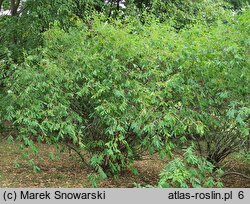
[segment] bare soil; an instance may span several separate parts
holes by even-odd
[[[24,163],[26,160],[20,157],[20,151],[18,148],[18,144],[9,144],[5,141],[0,141],[0,187],[3,188],[9,187],[16,188],[38,188],[50,187],[57,188],[76,188],[91,187],[91,185],[88,181],[88,174],[92,172],[83,166],[81,164],[75,155],[71,155],[67,151],[60,154],[60,159],[51,161],[49,158],[49,153],[57,154],[55,148],[44,144],[39,144],[39,155],[42,155],[43,159],[39,158],[35,159],[35,161],[41,169],[40,173],[35,173],[32,168],[27,165],[21,165],[20,167],[16,167],[16,162]],[[134,166],[139,170],[139,175],[135,175],[128,169],[124,170],[118,178],[109,178],[104,180],[100,183],[100,187],[111,188],[131,188],[137,186],[134,184],[149,185],[153,185],[157,184],[159,177],[159,173],[167,162],[166,160],[161,160],[155,155],[151,156],[147,155],[140,161],[135,161]],[[237,157],[230,157],[225,162],[225,168],[231,171],[235,171],[250,175],[250,165],[244,163]],[[237,175],[228,175],[223,178],[224,186],[234,188],[238,187],[245,188],[250,188],[250,180]]]

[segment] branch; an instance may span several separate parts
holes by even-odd
[[[76,148],[72,146],[68,143],[65,142],[64,144],[69,148],[75,151],[81,159],[84,164],[85,164],[88,169],[89,167],[89,165],[85,160],[83,156],[80,151],[76,149]]]
[[[230,175],[237,175],[247,179],[250,179],[250,177],[246,175],[242,174],[238,172],[228,172],[224,174],[220,177],[224,177]]]

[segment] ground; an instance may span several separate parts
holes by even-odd
[[[16,161],[23,161],[20,157],[20,152],[18,149],[18,144],[10,144],[2,140],[0,143],[0,188],[10,187],[15,188],[21,187],[24,188],[41,187],[39,188],[48,187],[58,188],[63,187],[76,188],[91,187],[90,183],[88,183],[87,175],[92,172],[86,168],[84,168],[78,160],[67,152],[68,151],[61,153],[60,160],[55,160],[51,161],[48,156],[49,152],[56,152],[53,147],[43,144],[39,145],[39,147],[41,154],[44,159],[43,161],[37,161],[41,170],[39,173],[35,173],[29,166],[25,165],[19,167],[15,167]],[[100,183],[100,187],[115,188],[129,187],[134,187],[138,184],[144,185],[146,184],[155,185],[159,178],[159,173],[166,163],[168,161],[162,161],[155,155],[152,156],[146,155],[142,161],[135,161],[135,166],[139,172],[139,176],[134,175],[129,169],[123,171],[119,178],[110,178],[105,180]],[[230,171],[236,171],[249,175],[250,165],[245,163],[234,155],[225,161],[225,168],[230,169]],[[233,187],[250,188],[250,180],[237,175],[229,175],[223,178],[224,186],[227,187]]]

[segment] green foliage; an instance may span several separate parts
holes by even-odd
[[[99,178],[117,174],[137,157],[141,149],[146,149],[152,154],[158,151],[163,158],[167,154],[171,155],[171,148],[185,142],[190,138],[217,141],[228,132],[232,132],[227,136],[239,148],[238,139],[246,138],[249,134],[249,101],[247,97],[249,93],[249,11],[245,11],[239,16],[222,15],[223,11],[221,6],[216,6],[219,10],[215,16],[208,17],[213,10],[209,7],[203,7],[208,1],[198,1],[197,8],[188,1],[180,8],[172,3],[174,10],[166,14],[178,13],[174,15],[177,29],[197,19],[197,23],[177,31],[166,21],[161,22],[158,17],[165,12],[161,11],[155,16],[150,15],[144,18],[144,22],[130,16],[121,20],[107,20],[107,16],[100,14],[92,17],[86,24],[75,18],[75,11],[65,1],[56,1],[50,5],[44,1],[37,1],[31,13],[27,13],[20,19],[20,23],[27,18],[26,27],[33,18],[34,31],[39,33],[38,38],[43,42],[43,46],[31,52],[25,52],[23,63],[12,65],[11,74],[1,72],[1,76],[8,75],[4,82],[4,91],[0,103],[4,119],[11,121],[18,130],[18,137],[25,145],[24,158],[30,152],[37,154],[36,142],[45,142],[49,144],[64,144],[71,145],[77,153],[87,152],[88,157],[82,158],[99,173],[89,178],[95,186]],[[174,179],[174,185],[188,186],[186,179],[194,171],[189,169],[190,164],[197,166],[205,165],[198,172],[202,176],[211,171],[212,165],[186,152],[186,161],[178,159],[170,164],[178,168],[181,176],[177,178],[170,178],[170,174],[166,172],[167,178]],[[198,12],[194,17],[184,10],[187,8],[194,9],[191,13]],[[9,70],[9,61],[5,59],[0,62]],[[38,44],[30,47],[38,47],[39,43],[36,34],[33,42]],[[167,8],[154,3],[155,8],[163,9]],[[63,18],[53,14],[57,9]],[[21,36],[29,30],[24,26]],[[198,187],[199,181],[189,181]],[[214,21],[225,17],[227,21]],[[30,162],[36,172],[40,170]],[[24,41],[20,40],[20,47],[24,46]],[[192,157],[196,161],[189,161]],[[31,43],[33,39],[26,42]]]
[[[187,25],[196,23],[198,21],[208,22],[206,23],[210,24],[219,19],[225,20],[229,18],[231,11],[227,8],[229,8],[229,4],[222,0],[200,0],[196,1],[192,0],[184,0],[186,1],[178,0],[152,0],[150,1],[136,1],[135,5],[142,9],[144,5],[144,10],[152,12],[156,17],[160,19],[160,21],[168,21],[171,19],[175,21],[174,25],[177,30],[184,27]]]
[[[246,152],[243,154],[244,161],[243,159],[244,163],[249,164],[250,162],[250,151]]]
[[[248,0],[226,0],[226,2],[230,3],[233,7],[233,9],[238,10],[243,9],[241,8],[245,8],[243,7],[250,4],[250,1]]]
[[[239,160],[243,160],[243,163],[248,164],[250,164],[250,147],[249,149],[250,145],[248,140],[248,147],[244,150],[246,151],[241,151],[237,156],[236,154],[236,159]]]
[[[86,20],[95,7],[97,10],[101,5],[101,1],[97,0],[52,0],[27,0],[25,1],[21,1],[18,14],[13,16],[8,15],[4,16],[0,16],[0,37],[1,47],[6,48],[11,52],[12,58],[19,62],[23,60],[23,52],[32,50],[42,45],[43,41],[42,37],[42,33],[49,29],[51,25],[56,21],[65,32],[70,27],[75,25],[72,23],[73,19],[79,18],[80,19]]]
[[[185,188],[192,187],[196,188],[205,187],[222,187],[223,185],[222,183],[216,180],[216,176],[218,180],[218,177],[224,173],[220,170],[214,172],[214,166],[203,158],[196,156],[194,152],[192,145],[191,147],[187,148],[184,154],[184,158],[177,158],[167,164],[160,174],[160,179],[157,187],[164,188],[168,188],[172,187],[179,188]]]
[[[112,17],[116,18],[121,16],[124,20],[130,16],[139,16],[144,23],[145,13],[147,14],[152,13],[162,21],[169,21],[169,17],[175,21],[175,27],[179,29],[190,23],[194,23],[200,20],[209,22],[210,23],[220,19],[224,19],[229,16],[229,12],[226,8],[225,2],[221,0],[201,0],[197,1],[189,0],[185,1],[161,0],[127,0],[125,3],[126,7],[122,8],[119,4],[120,1],[113,0],[105,3],[105,0],[56,0],[52,1],[48,0],[27,0],[21,2],[17,10],[17,14],[10,16],[0,16],[0,37],[1,46],[10,50],[13,57],[16,61],[22,61],[23,51],[31,50],[43,44],[41,34],[49,29],[51,25],[56,21],[63,30],[67,31],[70,27],[75,25],[71,22],[77,18],[87,22],[95,12],[103,13],[107,18]],[[3,5],[4,9],[11,9],[11,4],[5,0]]]

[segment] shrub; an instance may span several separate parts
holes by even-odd
[[[50,144],[66,144],[76,151],[80,155],[84,152],[89,153],[88,157],[81,156],[90,165],[105,177],[106,173],[113,175],[118,173],[136,158],[140,149],[147,149],[150,153],[159,152],[161,156],[171,154],[172,142],[179,143],[186,140],[190,136],[207,140],[215,130],[225,127],[236,129],[238,138],[248,134],[247,116],[236,119],[226,120],[233,104],[240,104],[241,108],[246,109],[250,106],[246,98],[249,90],[249,62],[247,58],[248,51],[249,11],[240,16],[225,23],[220,21],[210,27],[200,23],[178,33],[166,23],[160,23],[153,18],[143,24],[130,18],[127,22],[116,20],[108,23],[100,17],[95,17],[91,25],[85,25],[76,21],[77,25],[66,32],[56,26],[44,34],[45,46],[32,55],[27,55],[24,62],[13,74],[8,85],[8,100],[12,102],[6,107],[6,119],[13,121],[19,131],[19,138],[28,146],[32,146],[35,151],[33,140]]]
[[[171,187],[180,188],[195,187],[193,188],[206,187],[221,187],[224,185],[220,181],[219,177],[224,173],[220,170],[214,171],[214,166],[203,158],[195,155],[193,147],[187,148],[184,154],[184,158],[176,158],[167,164],[160,174],[160,179],[157,187],[162,188],[169,188]]]

